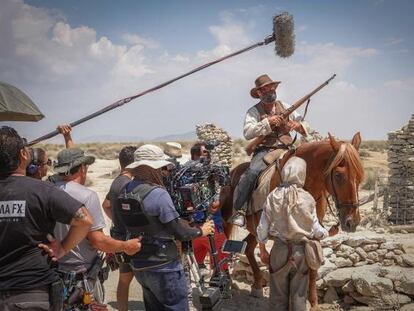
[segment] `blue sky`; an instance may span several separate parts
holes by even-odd
[[[271,32],[271,18],[276,13],[287,10],[295,18],[296,49],[294,55],[286,60],[275,57],[271,46],[258,48],[184,79],[156,93],[148,95],[117,110],[80,126],[73,131],[76,139],[105,135],[140,137],[148,138],[195,130],[195,124],[213,122],[230,132],[233,136],[241,137],[244,114],[255,101],[248,95],[256,77],[264,72],[281,81],[278,91],[278,97],[290,104],[335,73],[339,74],[333,83],[314,97],[308,115],[308,122],[324,136],[329,132],[347,140],[359,130],[365,139],[385,139],[387,132],[403,127],[414,112],[413,19],[414,1],[162,1],[37,1],[2,0],[0,14],[0,80],[16,85],[26,91],[38,104],[47,117],[43,120],[32,124],[12,123],[24,135],[33,138],[53,129],[59,123],[71,122],[119,99],[139,92],[211,60],[259,41]]]

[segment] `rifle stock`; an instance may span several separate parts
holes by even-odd
[[[336,77],[336,73],[334,75],[308,94],[304,96],[297,101],[290,107],[287,109],[281,114],[282,118],[286,119],[292,113],[315,94],[328,84],[332,80]],[[245,149],[246,153],[250,156],[255,150],[264,140],[266,136],[262,135],[255,138],[249,142]]]

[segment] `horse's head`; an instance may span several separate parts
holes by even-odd
[[[341,224],[342,229],[347,232],[354,232],[357,226],[360,222],[358,190],[360,182],[362,181],[364,173],[363,167],[359,155],[358,151],[361,141],[360,133],[354,135],[351,143],[339,142],[329,134],[330,145],[335,153],[325,172],[325,184],[328,191],[332,196],[335,202]]]

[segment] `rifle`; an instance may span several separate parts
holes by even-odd
[[[337,74],[335,74],[308,94],[304,96],[297,101],[290,107],[287,109],[282,113],[279,115],[284,119],[286,119],[291,113],[297,109],[304,103],[312,97],[310,96],[312,96],[319,91],[324,87],[329,84],[329,82],[335,78]],[[249,155],[250,156],[255,150],[264,140],[266,136],[267,135],[262,135],[257,137],[250,141],[250,143],[246,146],[245,150],[248,156]]]

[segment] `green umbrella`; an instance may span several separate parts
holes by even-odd
[[[17,88],[13,86],[6,83],[0,81],[0,121],[38,121],[45,117],[38,108],[27,95]]]

